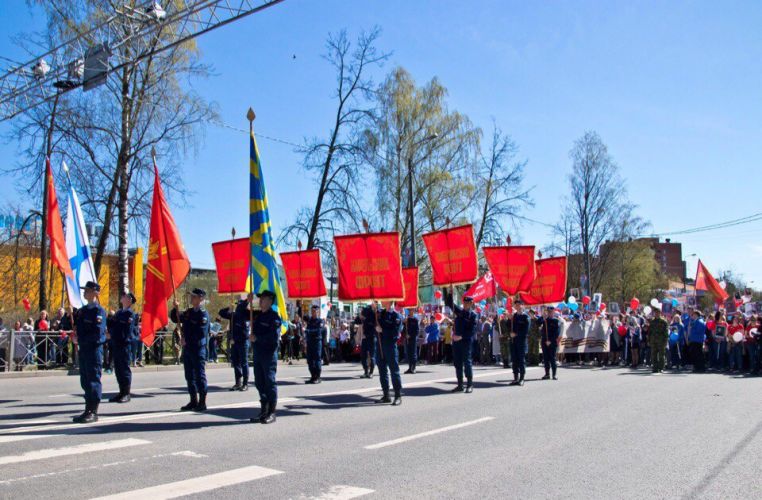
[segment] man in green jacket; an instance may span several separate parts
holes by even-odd
[[[651,350],[652,362],[652,373],[661,373],[665,366],[665,360],[666,352],[669,336],[669,326],[666,320],[661,317],[661,310],[654,307],[653,312],[654,318],[651,320],[649,330],[649,338]]]

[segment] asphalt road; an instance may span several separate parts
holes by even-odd
[[[662,374],[623,369],[566,368],[559,371],[560,381],[540,381],[541,370],[530,369],[525,387],[508,387],[509,371],[498,368],[477,368],[473,394],[449,394],[454,382],[452,366],[421,366],[417,375],[403,375],[403,404],[399,407],[373,405],[372,399],[379,396],[378,381],[357,378],[361,370],[356,364],[334,364],[324,370],[324,384],[304,386],[305,366],[280,366],[280,402],[277,423],[267,426],[247,422],[259,410],[256,391],[230,393],[232,369],[209,369],[209,411],[204,414],[179,413],[178,408],[187,401],[182,372],[136,373],[131,404],[101,404],[99,423],[85,427],[70,422],[83,408],[77,376],[0,380],[0,498],[91,498],[113,495],[117,498],[173,498],[179,496],[232,498],[532,498],[761,498],[762,378],[735,378],[722,375]],[[113,375],[105,376],[104,397],[117,387]]]

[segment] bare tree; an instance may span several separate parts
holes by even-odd
[[[380,29],[376,27],[369,32],[360,34],[353,47],[345,31],[329,35],[326,45],[327,52],[324,57],[336,71],[336,109],[327,139],[314,138],[310,140],[299,151],[304,155],[303,168],[315,176],[317,187],[316,199],[313,208],[302,207],[299,211],[294,222],[281,233],[279,241],[292,246],[301,238],[306,238],[307,249],[320,248],[327,254],[333,254],[332,237],[336,231],[349,228],[359,231],[362,214],[360,190],[362,176],[360,172],[361,160],[358,144],[358,131],[368,115],[367,103],[373,92],[373,84],[368,73],[372,68],[382,65],[389,55],[378,51],[375,45],[380,35]]]
[[[505,135],[493,121],[493,130],[491,142],[487,156],[480,150],[475,177],[476,192],[475,199],[477,220],[476,243],[478,248],[484,240],[494,245],[502,243],[506,234],[505,223],[514,221],[514,216],[518,215],[522,209],[533,204],[530,194],[531,189],[524,188],[523,183],[526,160],[517,160],[518,146],[509,135]]]

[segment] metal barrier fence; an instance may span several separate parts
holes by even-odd
[[[22,331],[2,330],[0,334],[0,372],[40,369],[73,368],[78,366],[76,345],[72,342],[70,331]],[[155,364],[179,363],[181,349],[171,332],[158,331],[151,346],[144,345],[142,341],[133,342],[131,361],[136,364],[143,364],[143,360]],[[108,341],[104,347],[104,369],[109,369],[111,365],[110,347]]]

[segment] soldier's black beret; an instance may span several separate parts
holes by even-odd
[[[99,284],[95,282],[91,281],[87,281],[83,289],[90,289],[96,292],[100,292],[101,288]]]

